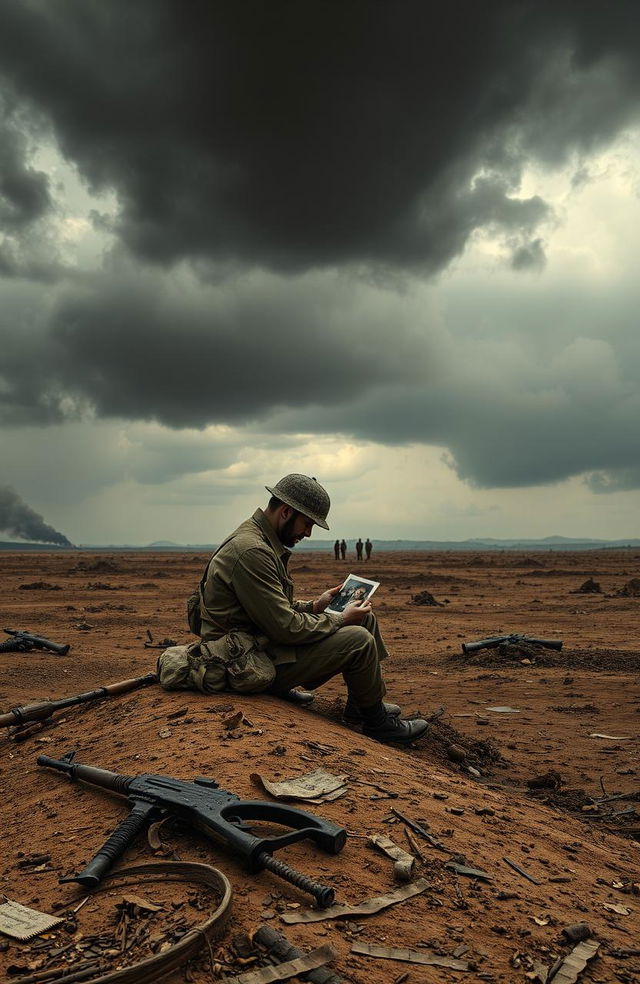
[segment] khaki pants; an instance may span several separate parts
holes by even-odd
[[[344,626],[321,642],[295,647],[277,647],[279,659],[287,655],[282,651],[289,648],[296,661],[280,662],[276,665],[276,679],[269,691],[280,694],[298,685],[313,689],[321,686],[338,673],[342,673],[349,693],[359,707],[370,707],[382,700],[386,690],[381,672],[380,662],[389,655],[379,630],[375,616],[370,614],[362,626]]]

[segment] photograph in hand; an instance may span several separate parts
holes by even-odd
[[[340,613],[350,604],[356,602],[363,602],[369,600],[375,591],[379,586],[379,582],[373,581],[350,573],[347,577],[339,591],[334,597],[326,609],[326,611]]]

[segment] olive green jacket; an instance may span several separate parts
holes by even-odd
[[[320,641],[336,632],[344,623],[343,614],[329,613],[313,614],[313,601],[293,601],[293,583],[288,573],[288,563],[291,551],[283,545],[261,509],[257,509],[253,516],[241,524],[211,558],[205,577],[200,606],[202,623],[201,636],[203,640],[217,639],[233,629],[267,637],[270,643],[265,647],[275,664],[296,661],[296,647]]]

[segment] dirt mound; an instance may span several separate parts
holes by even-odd
[[[121,565],[114,561],[109,559],[99,559],[93,562],[89,562],[81,560],[73,567],[69,569],[68,573],[73,574],[77,573],[96,572],[113,573],[122,571],[123,569]]]
[[[618,596],[627,597],[640,597],[640,578],[631,578],[624,586],[624,587],[617,592]]]
[[[470,653],[452,654],[449,659],[458,663],[488,667],[505,667],[514,668],[519,665],[524,668],[532,666],[547,667],[563,667],[575,669],[588,669],[594,671],[607,671],[618,670],[630,672],[640,671],[640,650],[618,650],[598,648],[588,649],[565,649],[559,652],[521,642],[514,644],[505,643],[493,648]]]
[[[24,583],[19,585],[19,590],[37,590],[56,591],[61,590],[61,586],[57,584],[53,584],[45,581],[36,581],[38,582]]]
[[[470,665],[493,667],[519,663],[524,665],[535,664],[550,666],[563,665],[562,661],[555,659],[562,654],[538,645],[523,641],[517,642],[505,642],[493,647],[484,648],[473,652],[465,652],[450,657],[458,662],[463,661]]]
[[[570,593],[583,593],[587,594],[592,593],[602,593],[602,589],[600,584],[590,577],[577,589]]]
[[[470,766],[485,776],[490,776],[496,766],[504,766],[508,764],[495,744],[490,740],[479,740],[463,734],[441,718],[432,722],[425,738],[420,741],[420,757],[468,773]],[[458,748],[464,752],[464,758],[457,752]]]
[[[429,591],[425,590],[411,596],[410,604],[421,606],[443,607],[443,604],[437,601]]]

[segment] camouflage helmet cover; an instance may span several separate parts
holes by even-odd
[[[264,486],[271,494],[304,515],[313,520],[314,523],[324,529],[329,530],[326,519],[330,506],[330,498],[325,489],[313,478],[300,474],[293,473],[285,476],[273,487]]]

